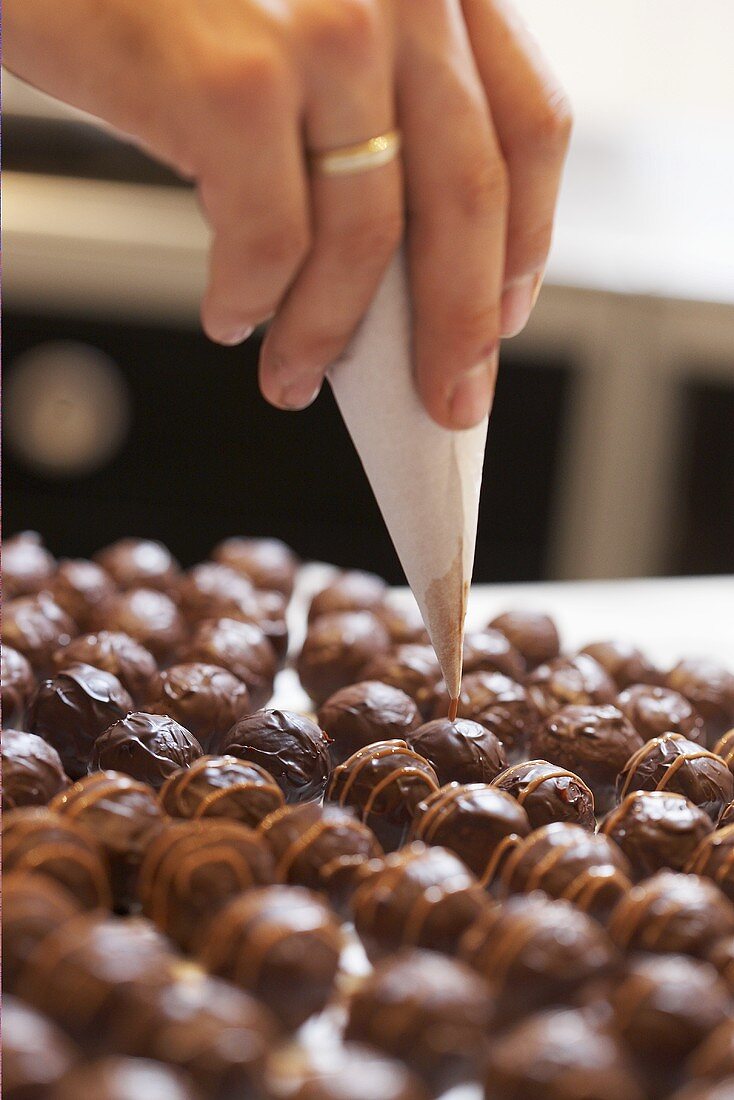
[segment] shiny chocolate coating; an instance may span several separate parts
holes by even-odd
[[[442,786],[453,782],[464,783],[488,783],[508,765],[502,744],[492,731],[479,723],[458,717],[454,722],[445,717],[435,719],[406,734],[405,739],[411,748],[427,759],[434,769]]]
[[[77,624],[56,603],[48,593],[42,591],[35,595],[21,597],[4,603],[2,622],[2,642],[24,655],[38,675],[45,675],[51,666],[53,653],[60,647],[65,646],[78,634]]]
[[[179,722],[192,733],[206,751],[213,737],[226,733],[238,719],[253,709],[245,684],[225,669],[201,662],[173,665],[161,672],[154,692],[145,704],[148,712],[167,715]]]
[[[170,591],[175,584],[181,568],[168,550],[162,543],[151,540],[130,537],[121,539],[97,552],[93,560],[103,567],[119,588],[125,590],[142,587],[155,589],[166,592]]]
[[[30,872],[52,880],[69,893],[79,907],[88,909],[109,908],[112,902],[107,861],[104,851],[94,834],[75,822],[46,807],[25,807],[4,814],[2,831],[4,868],[6,872]]]
[[[712,751],[723,759],[734,775],[734,727],[724,733],[715,744]]]
[[[391,642],[394,647],[408,644],[429,645],[429,637],[419,609],[415,601],[411,601],[406,604],[399,604],[387,602],[378,606],[374,609],[376,614],[387,628]]]
[[[390,685],[404,692],[412,698],[424,716],[430,703],[433,690],[441,678],[441,672],[433,647],[425,644],[402,644],[382,653],[369,662],[362,671],[366,680],[377,680]]]
[[[338,967],[342,944],[341,928],[327,905],[314,893],[298,886],[267,886],[252,888],[229,902],[214,918],[202,943],[200,955],[203,964],[207,969],[240,985],[264,1003],[287,1029],[295,1029],[311,1016],[324,1008],[331,994]]]
[[[106,770],[122,772],[158,790],[170,775],[182,767],[187,767],[202,755],[202,748],[190,732],[168,716],[137,711],[128,714],[110,726],[95,740],[90,761],[90,770]]]
[[[638,683],[621,692],[616,701],[616,705],[636,729],[645,742],[668,732],[676,732],[697,743],[704,743],[705,736],[704,721],[685,697],[669,688],[648,684]]]
[[[326,1044],[295,1048],[291,1045],[275,1051],[271,1057],[268,1068],[268,1100],[279,1100],[285,1095],[291,1100],[394,1100],[427,1100],[428,1094],[419,1080],[401,1063],[370,1047],[354,1042],[348,1042],[340,1045]]]
[[[487,980],[495,993],[498,1019],[513,1020],[550,1004],[568,1003],[586,982],[609,975],[616,962],[616,952],[604,929],[594,920],[565,901],[548,899],[536,892],[525,897],[512,898],[504,904],[488,906],[462,938],[458,955]]]
[[[634,728],[616,707],[609,705],[568,705],[559,710],[538,727],[532,739],[532,753],[553,763],[570,769],[580,776],[593,792],[597,811],[604,814],[615,802],[615,779],[632,754],[642,747],[642,740]]]
[[[734,824],[734,800],[724,808],[718,823],[719,827],[723,827],[727,825]]]
[[[68,891],[46,876],[22,871],[8,871],[3,878],[3,926],[2,949],[3,987],[4,994],[14,990],[28,960],[43,941],[55,928],[79,913],[79,908],[74,898]]]
[[[213,560],[229,566],[249,579],[256,588],[280,592],[288,598],[292,593],[299,564],[297,556],[286,543],[274,538],[261,538],[231,537],[214,546],[211,556]]]
[[[632,685],[650,685],[661,684],[663,677],[662,672],[654,666],[638,648],[626,642],[614,641],[590,643],[580,651],[596,660],[606,671],[615,683],[620,692]]]
[[[670,733],[650,740],[632,754],[621,771],[617,783],[618,798],[622,799],[632,790],[665,790],[685,795],[691,802],[701,807],[716,824],[725,806],[734,798],[734,777],[723,760],[711,752],[679,735]]]
[[[683,869],[687,872],[711,878],[729,899],[734,903],[734,824],[709,832],[701,841],[698,847],[691,855]]]
[[[687,659],[679,662],[668,674],[667,685],[685,696],[706,721],[707,743],[712,746],[723,733],[734,724],[734,673],[713,661],[704,659]]]
[[[178,587],[179,607],[189,623],[196,624],[208,619],[229,619],[248,622],[261,628],[280,659],[284,658],[287,647],[288,635],[285,619],[286,601],[282,593],[256,590],[246,577],[224,565],[208,562],[196,566],[185,575]]]
[[[211,818],[225,818],[254,828],[269,814],[279,809],[284,803],[282,791],[271,775],[258,765],[230,756],[202,756],[188,767],[172,773],[160,789],[159,798],[164,811],[171,816],[190,819]]]
[[[135,905],[137,898],[137,880],[140,863],[149,844],[162,826],[163,815],[153,789],[123,773],[111,771],[100,771],[83,778],[52,801],[51,808],[59,812],[67,821],[79,823],[90,831],[101,846],[109,863],[114,904],[117,910],[125,912]]]
[[[583,780],[572,771],[544,760],[531,760],[512,765],[492,779],[492,785],[512,795],[526,811],[532,830],[556,821],[573,823],[593,832],[596,826],[593,793]]]
[[[714,942],[705,955],[706,960],[712,964],[729,989],[731,994],[734,995],[734,934],[730,934]]]
[[[92,626],[102,629],[125,633],[136,640],[153,654],[159,664],[165,664],[170,660],[185,636],[184,622],[173,600],[165,593],[153,588],[140,587],[117,593],[94,617]]]
[[[58,650],[53,654],[53,665],[56,671],[78,663],[87,664],[116,676],[125,689],[129,692],[135,703],[142,704],[155,692],[158,671],[155,659],[147,649],[128,635],[120,632],[103,630],[78,636],[66,647]]]
[[[177,658],[182,662],[202,662],[222,667],[244,682],[250,695],[251,703],[254,708],[262,707],[272,695],[273,683],[277,668],[277,661],[275,651],[261,628],[253,623],[226,618],[202,622],[197,628],[189,640],[182,645]]]
[[[69,782],[57,751],[43,739],[34,734],[7,728],[2,732],[2,802],[4,811],[27,805],[46,805],[55,794],[67,787]]]
[[[523,757],[528,743],[540,720],[539,714],[524,686],[498,672],[479,671],[467,674],[462,681],[458,707],[458,717],[479,722],[492,732],[502,743],[508,760],[513,761]],[[445,685],[441,682],[435,690],[431,706],[431,717],[436,718],[446,717],[450,702]]]
[[[486,628],[482,631],[468,631],[464,637],[462,660],[464,675],[480,671],[501,673],[518,682],[523,679],[527,671],[526,661],[515,647],[510,643],[505,634],[492,628]]]
[[[707,835],[713,831],[713,825],[707,814],[682,795],[664,791],[633,791],[625,797],[622,803],[608,814],[600,830],[612,839],[628,857],[636,881],[646,877],[665,867],[682,871],[685,864]]]
[[[331,776],[326,793],[326,800],[354,808],[361,820],[371,828],[386,851],[391,851],[399,847],[407,836],[415,809],[419,802],[438,787],[438,779],[431,765],[402,740],[392,739],[371,744],[357,751],[343,763],[337,766]]]
[[[199,1100],[199,1094],[187,1075],[155,1061],[143,1059],[109,1055],[97,1060],[76,1066],[60,1081],[49,1100],[144,1100]]]
[[[530,824],[524,810],[509,794],[485,784],[477,783],[461,785],[453,783],[431,793],[416,807],[411,834],[412,839],[442,846],[457,854],[483,883],[493,880],[497,868],[519,841],[530,832]]]
[[[330,739],[330,755],[334,765],[341,763],[361,748],[378,741],[405,738],[421,724],[421,718],[415,702],[403,692],[379,681],[363,681],[338,690],[318,709],[318,723]]]
[[[693,1078],[700,1078],[712,1080],[720,1080],[728,1076],[734,1076],[734,1019],[729,1018],[714,1029],[696,1049],[687,1063],[688,1074]]]
[[[324,614],[359,611],[375,611],[381,608],[388,590],[386,582],[375,574],[358,570],[344,571],[332,582],[313,596],[309,607],[308,618],[309,624]]]
[[[465,964],[433,952],[407,949],[379,963],[357,988],[351,999],[345,1034],[346,1039],[364,1042],[402,1060],[424,1079],[436,1094],[478,1076],[487,1050],[493,1011],[489,986]],[[384,1026],[389,1017],[392,1026]]]
[[[354,924],[371,960],[379,959],[405,946],[415,946],[455,954],[460,937],[488,904],[484,891],[464,863],[445,848],[431,847],[415,842],[365,868],[362,881],[352,897]]]
[[[77,624],[81,631],[90,630],[118,591],[112,579],[100,565],[83,559],[64,559],[60,563],[53,577],[48,585],[48,589],[57,603]]]
[[[264,708],[241,719],[224,736],[213,739],[211,749],[219,755],[230,755],[259,765],[269,773],[280,787],[287,803],[304,802],[321,799],[330,773],[329,743],[326,735],[315,722],[294,712]]]
[[[565,1008],[541,1012],[521,1022],[493,1045],[488,1062],[484,1096],[488,1100],[566,1100],[577,1097],[589,1100],[646,1100],[646,1094],[621,1044],[611,1033],[598,1027],[593,1017],[578,1010]]]
[[[368,860],[383,856],[382,848],[371,830],[356,818],[353,812],[332,804],[319,805],[312,802],[277,809],[262,821],[259,830],[274,854],[277,880],[303,886],[326,895],[334,909],[342,913],[359,879],[361,869]]]
[[[496,617],[489,623],[490,627],[503,633],[525,659],[528,670],[532,670],[539,665],[558,657],[560,653],[560,640],[556,624],[548,615],[531,611],[517,610],[503,613]]]
[[[5,600],[11,600],[21,596],[32,595],[47,587],[56,567],[55,559],[45,546],[39,534],[34,531],[22,531],[3,541],[2,552],[3,591]]]
[[[617,690],[615,683],[600,663],[586,654],[582,653],[572,657],[562,656],[537,667],[527,679],[529,694],[538,709],[545,718],[568,705],[586,706],[610,704],[615,701]]]
[[[344,611],[321,615],[310,624],[302,649],[296,661],[296,667],[302,685],[316,704],[320,705],[341,688],[360,680],[367,664],[390,648],[390,640],[386,628],[374,614],[368,611]]]
[[[620,900],[611,914],[609,929],[612,939],[622,950],[688,954],[704,958],[715,941],[734,932],[734,904],[708,879],[695,875],[663,870],[635,886]]]
[[[150,843],[141,864],[138,882],[138,890],[145,914],[186,952],[194,950],[207,938],[209,925],[216,914],[231,898],[254,886],[266,885],[274,882],[274,862],[270,850],[259,834],[238,822],[210,819],[198,821],[178,821],[166,825]]]
[[[3,645],[0,655],[0,675],[2,719],[5,728],[16,725],[21,726],[24,720],[27,703],[35,688],[36,683],[32,668],[26,657],[8,645]]]
[[[116,676],[87,664],[71,664],[40,683],[29,704],[27,722],[29,729],[43,738],[57,750],[67,774],[75,781],[86,774],[95,741],[102,732],[133,710],[133,700]]]
[[[555,822],[535,830],[512,851],[498,870],[494,889],[501,896],[517,893],[529,894],[536,890],[542,890],[552,898],[567,900],[584,912],[603,920],[630,888],[632,870],[623,852],[605,835],[591,833],[579,825]]]
[[[72,1067],[80,1054],[63,1031],[37,1011],[10,994],[5,990],[3,997],[3,1094],[6,1100],[49,1100],[54,1087]]]

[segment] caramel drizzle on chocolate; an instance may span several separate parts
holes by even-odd
[[[72,820],[76,819],[87,809],[97,804],[105,798],[120,792],[134,791],[152,795],[152,791],[147,786],[128,777],[117,776],[110,778],[102,771],[79,781],[66,792],[61,792],[49,805],[51,809],[57,810]]]
[[[521,843],[521,838],[516,834],[508,834],[501,839],[494,849],[480,880],[481,886],[487,886],[493,882],[499,872],[500,865],[504,859],[508,858],[510,853],[514,851]]]
[[[91,927],[99,921],[99,916],[84,912],[70,918],[38,943],[26,959],[18,984],[18,995],[32,1004],[37,1003],[39,989],[44,987],[47,975],[64,963],[65,959],[80,949],[80,941],[74,937],[77,927]],[[109,989],[101,980],[95,990],[90,982],[76,981],[73,991],[75,1010],[89,1022],[101,1007]]]
[[[588,912],[600,892],[611,887],[617,887],[621,895],[630,885],[628,878],[623,872],[601,856],[598,861],[580,870],[555,897],[574,902],[578,908]],[[537,889],[545,890],[544,881],[573,849],[573,839],[561,844],[555,844],[530,869],[521,890],[525,895]],[[508,857],[499,876],[501,885],[506,894],[513,892],[512,879],[528,852],[536,845],[546,839],[536,831],[518,843],[515,849]]]
[[[169,795],[178,808],[180,800],[192,783],[210,771],[221,771],[232,766],[230,762],[200,758],[182,773],[175,773],[166,780],[158,794],[162,805]],[[280,789],[273,779],[268,776],[268,782],[258,783],[252,780],[240,780],[226,787],[215,787],[207,794],[203,796],[195,794],[199,801],[194,813],[189,816],[192,821],[207,815],[207,810],[221,800],[226,799],[232,795],[253,790],[261,790],[275,793],[280,799]]]
[[[528,782],[526,786],[514,796],[521,806],[524,804],[525,800],[546,782],[555,778],[570,778],[591,795],[591,791],[576,773],[558,766],[551,765],[552,769],[543,774],[536,777]],[[504,778],[513,773],[517,775],[524,768],[545,763],[544,761],[536,760],[514,765],[503,772],[497,778]]]
[[[727,880],[734,872],[734,825],[729,825],[720,830],[713,831],[701,841],[686,865],[685,870],[690,873],[695,873],[709,877],[718,884]],[[723,846],[724,854],[721,862],[718,867],[710,868],[709,863],[713,861]]]
[[[79,866],[87,872],[94,885],[97,894],[99,906],[109,908],[112,904],[112,896],[106,870],[100,856],[80,845],[69,845],[65,847],[60,843],[47,842],[39,844],[22,854],[13,869],[24,869],[35,870],[47,863],[66,860]]]
[[[361,811],[361,822],[366,822],[373,809],[378,796],[391,785],[407,777],[414,777],[422,780],[430,790],[438,790],[437,784],[430,774],[430,765],[417,753],[412,750],[404,743],[375,743],[380,747],[368,746],[366,750],[361,750],[347,761],[336,768],[332,780],[332,792],[340,776],[346,774],[346,778],[338,798],[338,805],[345,806],[350,792],[359,776],[370,763],[391,756],[400,756],[419,761],[422,765],[403,764],[393,770],[373,787]]]
[[[665,742],[686,740],[683,735],[674,733],[661,736],[649,741],[634,753],[628,761],[624,768],[625,780],[620,795],[623,800],[629,791],[638,767],[652,750]],[[699,748],[694,752],[686,752],[680,753],[656,783],[654,789],[659,791],[666,789],[670,782],[685,763],[699,759],[711,759],[721,762],[721,758],[712,752],[703,748]]]
[[[307,851],[310,845],[316,843],[320,835],[329,829],[329,822],[321,818],[312,823],[304,832],[289,843],[276,864],[276,879],[286,880],[294,862]]]
[[[481,948],[483,967],[493,983],[505,984],[507,980],[508,973],[522,952],[532,941],[542,927],[535,912],[515,915],[502,926],[502,913],[492,912],[485,921],[482,930],[484,936]],[[497,924],[501,925],[497,934]]]
[[[457,801],[464,793],[461,788],[449,787],[428,798],[432,799],[426,812],[415,824],[415,837],[432,844],[441,827],[456,806]],[[520,843],[520,838],[513,833],[502,837],[492,850],[480,879],[481,885],[487,885],[492,881],[499,863],[507,853]],[[452,846],[447,843],[447,848]]]
[[[610,934],[621,947],[627,948],[633,936],[658,899],[657,897],[637,898],[632,895],[626,895],[618,904],[614,910],[608,926]],[[666,929],[679,913],[685,911],[686,901],[680,900],[671,904],[667,912],[658,914],[642,932],[640,947],[653,949],[664,934]]]

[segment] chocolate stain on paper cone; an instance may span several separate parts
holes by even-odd
[[[449,719],[453,721],[457,715],[461,681],[463,636],[469,588],[469,582],[464,579],[463,560],[463,538],[459,538],[457,552],[450,567],[445,574],[433,580],[426,590],[426,602],[429,621],[428,625],[450,696]]]

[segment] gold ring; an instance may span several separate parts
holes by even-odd
[[[391,130],[366,141],[333,149],[322,153],[310,154],[310,162],[314,170],[323,175],[330,176],[353,174],[379,167],[388,163],[398,155],[401,145],[401,136],[399,130]]]

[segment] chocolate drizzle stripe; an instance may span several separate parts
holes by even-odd
[[[316,821],[299,836],[290,842],[276,864],[276,878],[285,881],[292,866],[296,859],[308,849],[328,827],[328,822],[322,818]]]
[[[519,956],[521,952],[532,940],[538,931],[538,925],[534,915],[524,914],[515,918],[513,923],[507,924],[490,946],[487,957],[487,961],[491,969],[490,974],[492,981],[502,984],[506,982],[509,971]]]
[[[427,809],[416,825],[416,835],[431,844],[436,833],[451,810],[456,804],[456,788],[450,788],[433,796],[428,796],[431,800]]]
[[[625,779],[621,792],[621,800],[628,794],[637,769],[655,749],[666,742],[687,740],[681,735],[673,733],[654,738],[647,742],[630,757],[624,769]],[[672,763],[667,766],[661,779],[656,783],[655,790],[664,790],[680,768],[688,761],[699,759],[712,759],[716,761],[721,760],[714,753],[699,747],[695,752],[681,752]]]
[[[65,921],[61,927],[40,941],[27,957],[18,984],[18,995],[32,1004],[37,1003],[39,986],[44,986],[47,974],[63,964],[66,958],[79,949],[79,941],[74,938],[77,927],[93,926],[94,920],[90,921],[90,913],[84,913]],[[73,992],[75,1008],[75,1012],[83,1014],[86,1019],[90,1019],[103,1002],[106,991],[104,987],[104,983],[100,982],[96,997],[89,997],[89,983],[86,984],[86,999],[81,995],[84,991],[80,983],[75,984]]]
[[[502,860],[521,843],[521,838],[516,834],[508,834],[501,839],[494,849],[487,863],[485,870],[480,879],[481,885],[486,886],[492,883],[496,876],[497,870]]]
[[[356,892],[353,901],[353,909],[355,913],[361,913],[366,919],[368,924],[373,923],[378,908],[381,902],[392,893],[392,885],[398,882],[409,860],[401,855],[401,859],[381,869],[379,873],[379,881],[376,887],[373,879],[368,879],[362,883]],[[360,901],[364,894],[365,902]]]
[[[60,796],[58,808],[70,818],[74,820],[87,809],[96,805],[104,799],[120,791],[138,790],[142,786],[134,783],[120,785],[118,778],[112,779],[105,777],[99,781],[87,783],[82,787],[76,786],[64,795]],[[99,773],[101,778],[104,773]]]
[[[627,877],[618,870],[610,865],[606,867],[597,867],[593,871],[586,869],[570,882],[561,894],[562,898],[571,902],[585,912],[589,912],[593,905],[598,895],[611,886],[618,887],[620,895],[630,885]]]
[[[193,819],[198,819],[206,815],[206,811],[218,802],[226,799],[235,794],[253,790],[275,793],[277,797],[280,793],[280,788],[275,784],[260,784],[250,781],[242,781],[225,788],[216,788],[201,799],[193,815]]]
[[[373,810],[375,804],[380,795],[391,785],[407,777],[420,778],[429,788],[437,789],[433,779],[421,768],[408,765],[396,769],[377,783],[371,790],[362,810],[362,821],[366,822]]]
[[[332,787],[341,775],[346,774],[344,785],[338,802],[344,807],[349,793],[352,787],[364,769],[373,762],[391,756],[399,755],[420,760],[424,759],[408,748],[407,743],[402,742],[398,744],[382,744],[379,749],[373,751],[375,746],[368,746],[366,750],[361,750],[336,768],[333,776]]]
[[[60,861],[65,858],[82,866],[88,872],[101,896],[99,905],[110,907],[112,902],[110,889],[105,867],[100,857],[94,852],[88,850],[81,846],[70,846],[66,852],[61,845],[50,843],[40,844],[32,849],[23,853],[14,869],[38,869],[43,863]]]

